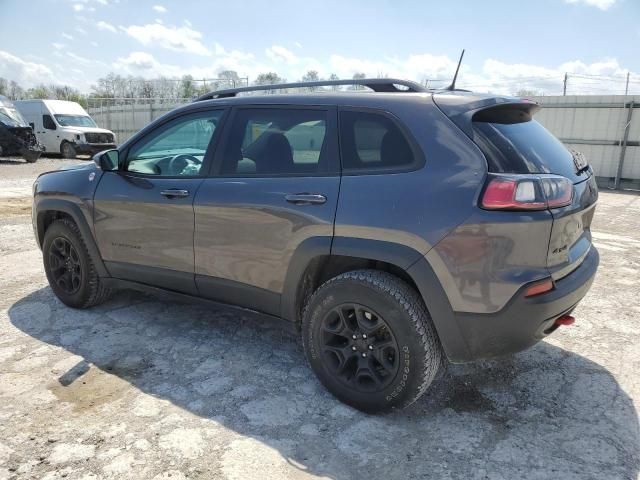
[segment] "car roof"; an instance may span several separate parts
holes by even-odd
[[[198,109],[204,107],[245,105],[340,106],[348,106],[390,109],[412,104],[430,104],[434,100],[439,104],[454,105],[458,108],[467,110],[476,105],[486,105],[517,102],[522,100],[513,97],[501,96],[493,94],[458,91],[441,91],[437,90],[424,92],[396,92],[390,93],[363,91],[321,92],[247,95],[195,101],[178,108],[182,110]]]

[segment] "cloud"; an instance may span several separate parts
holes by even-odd
[[[72,7],[74,11],[78,12],[84,10],[85,6],[82,4],[74,4]]]
[[[37,84],[56,82],[56,79],[51,69],[43,64],[26,61],[5,51],[0,50],[0,76],[17,82],[24,87],[31,87]]]
[[[154,45],[174,51],[190,53],[198,55],[208,56],[212,53],[201,41],[202,35],[201,33],[187,26],[176,27],[153,23],[155,24],[137,25],[133,25],[126,27],[121,27],[122,30],[145,46]]]
[[[73,40],[74,37],[71,35],[67,33],[64,32],[60,35],[62,35],[62,37],[68,40]]]
[[[66,44],[54,42],[52,45],[55,49],[59,50],[64,48]]]
[[[74,28],[76,29],[74,30],[83,35],[87,35],[87,31],[81,27],[77,26],[79,27]]]
[[[69,51],[65,53],[67,56],[75,61],[80,63],[87,64],[92,62],[93,61],[89,59],[76,54],[72,52]]]
[[[155,11],[161,13],[165,13],[167,12],[167,8],[161,5],[155,5],[151,8]]]
[[[100,30],[103,30],[108,31],[113,33],[117,33],[117,29],[111,24],[108,23],[104,21],[100,21],[96,23],[96,27]]]
[[[152,55],[146,52],[136,51],[137,52],[132,52],[126,57],[118,58],[114,64],[114,67],[120,69],[122,68],[132,70],[154,70],[160,65]]]
[[[297,59],[296,55],[284,47],[278,45],[274,45],[271,47],[266,49],[265,52],[268,58],[276,62],[281,62],[283,61],[291,64],[296,63],[298,59]]]
[[[566,3],[575,4],[582,4],[599,8],[601,10],[605,11],[607,10],[616,3],[616,0],[565,0]]]

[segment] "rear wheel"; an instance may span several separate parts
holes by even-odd
[[[87,308],[103,302],[109,296],[109,290],[102,285],[77,225],[69,219],[60,219],[53,222],[45,232],[43,247],[43,259],[45,272],[50,286],[57,297],[68,306],[75,308]]]
[[[323,284],[310,299],[304,314],[302,328],[305,351],[312,368],[325,387],[341,401],[366,412],[373,412],[408,406],[421,396],[436,376],[442,365],[442,350],[434,328],[421,298],[409,285],[389,273],[372,270],[359,270],[340,275]]]
[[[66,141],[62,143],[61,148],[61,153],[64,158],[73,159],[75,159],[77,155],[77,152],[74,145],[71,143]]]

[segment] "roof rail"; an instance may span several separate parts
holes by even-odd
[[[213,91],[196,98],[194,101],[198,101],[234,97],[239,93],[245,92],[297,88],[328,86],[353,85],[358,85],[365,86],[376,92],[424,92],[428,91],[425,87],[415,82],[390,78],[375,78],[371,79],[322,80],[318,81],[260,85]],[[401,89],[396,86],[403,86],[407,89]]]

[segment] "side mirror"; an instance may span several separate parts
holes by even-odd
[[[103,171],[114,171],[118,169],[119,161],[119,153],[117,149],[112,149],[97,153],[93,158],[94,163]]]

